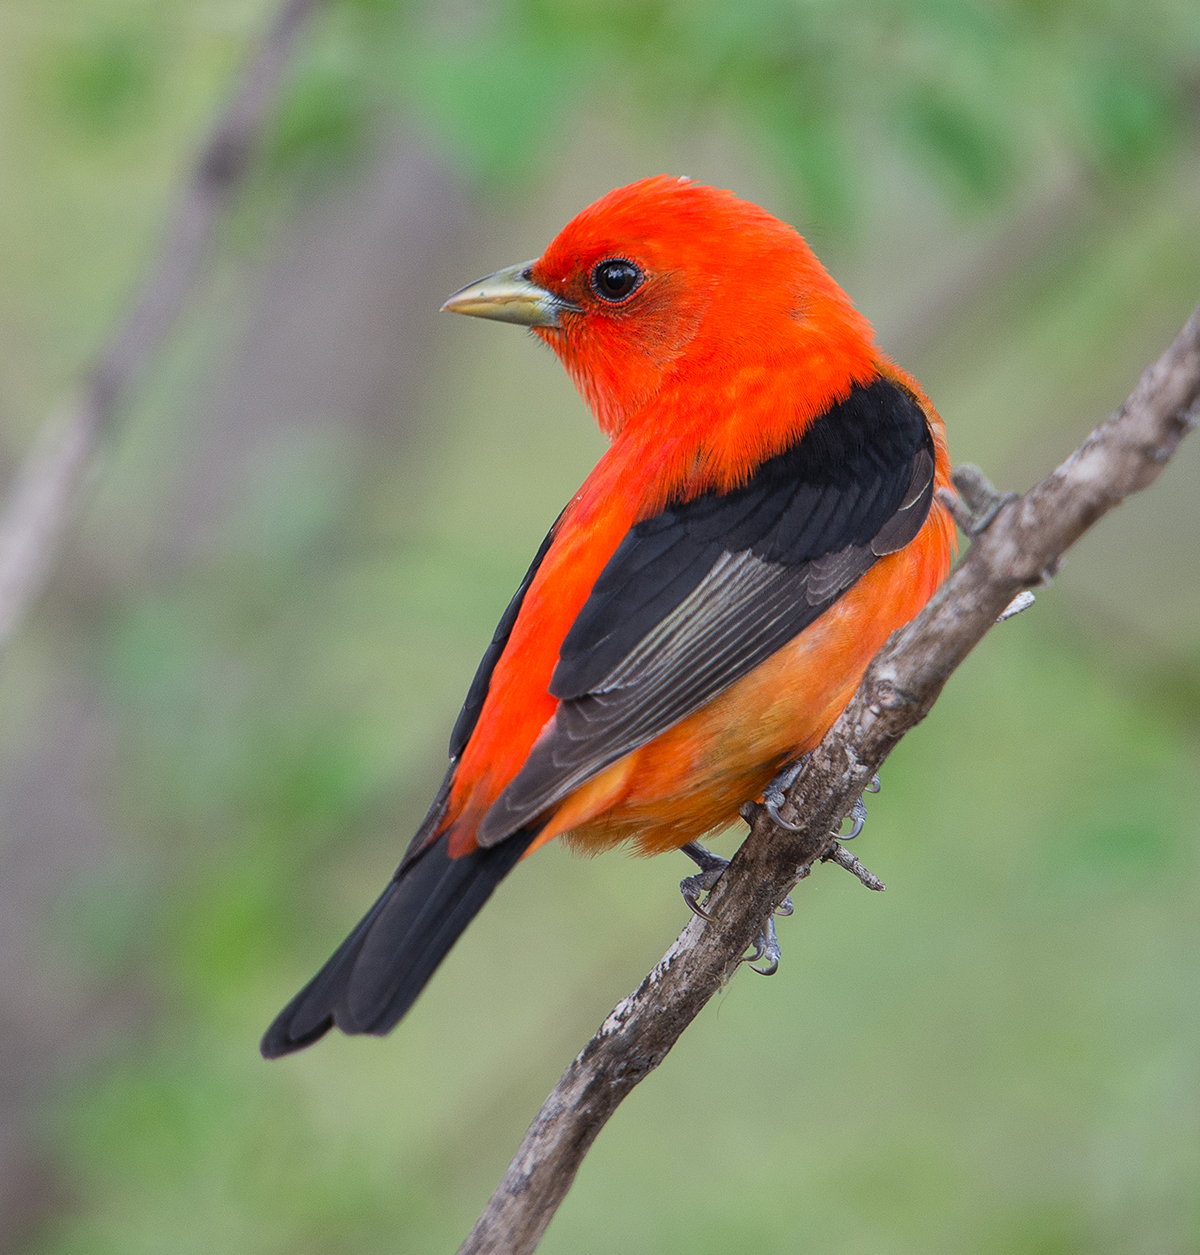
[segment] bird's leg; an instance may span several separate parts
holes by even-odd
[[[712,917],[699,906],[700,895],[712,891],[730,861],[714,854],[698,842],[692,841],[679,848],[700,868],[699,872],[680,881],[680,891],[690,910],[704,920],[712,922]],[[773,918],[774,914],[788,916],[793,914],[794,906],[790,894],[766,921],[755,938],[752,951],[743,958],[755,972],[764,975],[775,975],[780,965],[781,951]],[[803,758],[779,772],[764,791],[764,803],[773,821],[794,832],[801,827],[783,819],[778,812],[786,798],[786,791],[797,777],[807,758]],[[833,846],[819,861],[833,861],[855,875],[869,888],[881,890],[886,886],[836,840]],[[840,840],[850,840],[860,833],[867,817],[866,806],[860,796],[851,811],[852,831]],[[880,789],[880,781],[876,773],[864,790],[876,794]],[[803,879],[811,869],[811,863],[802,868],[798,879]],[[762,968],[753,965],[763,959],[767,961]]]
[[[729,863],[727,859],[714,854],[698,842],[694,841],[681,846],[681,851],[699,866],[700,872],[680,881],[680,890],[691,912],[712,923],[712,917],[700,908],[698,902],[699,895],[712,889]],[[751,967],[755,971],[764,975],[773,975],[778,969],[781,953],[772,915],[766,922],[755,938],[753,952],[743,960],[752,964],[765,957],[768,965],[763,968]],[[786,916],[791,915],[795,908],[789,895],[774,912]]]
[[[698,899],[701,894],[711,891],[730,861],[713,853],[696,841],[692,841],[680,847],[681,851],[701,869],[698,873],[683,879],[680,883],[680,891],[690,910],[702,919],[711,922],[712,917],[699,908]]]

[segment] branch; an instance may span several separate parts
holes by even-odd
[[[210,135],[195,164],[157,268],[123,323],[80,387],[62,400],[47,420],[16,477],[0,519],[0,650],[4,647],[50,576],[66,529],[77,511],[85,478],[94,461],[97,445],[110,427],[119,405],[170,331],[191,290],[200,263],[221,215],[250,170],[250,159],[272,109],[289,52],[302,25],[321,0],[287,0],[279,10],[234,99]]]
[[[533,1250],[567,1192],[593,1140],[627,1094],[664,1059],[680,1035],[733,973],[761,926],[816,861],[835,852],[834,832],[900,738],[927,714],[947,680],[1019,592],[1044,584],[1055,572],[1063,552],[1107,511],[1154,481],[1184,436],[1196,426],[1200,392],[1200,309],[1199,305],[1169,349],[1146,371],[1122,408],[1097,428],[1062,465],[1022,497],[1004,500],[963,561],[915,620],[891,636],[870,666],[853,700],[800,770],[783,806],[799,826],[793,831],[774,823],[760,804],[743,808],[752,830],[705,904],[713,923],[695,916],[637,990],[619,1003],[559,1080],[529,1130],[500,1184],[459,1255],[522,1255]],[[965,496],[970,483],[955,475]]]

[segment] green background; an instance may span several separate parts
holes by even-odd
[[[436,316],[443,295],[476,275],[537,254],[572,213],[613,186],[662,169],[731,187],[798,225],[945,417],[954,459],[978,461],[1002,488],[1028,487],[1119,402],[1200,298],[1200,9],[1189,2],[615,2],[414,5],[346,0],[323,7],[297,46],[267,139],[176,331],[124,408],[61,568],[0,669],[0,1059],[14,1081],[0,1099],[0,1244],[37,1253],[453,1251],[468,1231],[546,1092],[615,1001],[636,984],[683,926],[682,857],[576,859],[546,848],[505,881],[400,1028],[384,1041],[334,1038],[281,1064],[258,1059],[257,1036],[376,895],[438,783],[449,731],[479,655],[540,538],[604,446],[557,363],[519,330]],[[1087,536],[1033,610],[992,633],[889,761],[856,853],[889,884],[882,896],[825,866],[800,888],[774,980],[739,973],[605,1129],[545,1239],[545,1252],[1191,1252],[1200,1249],[1200,440],[1154,486]],[[10,0],[0,8],[0,459],[11,476],[55,400],[94,356],[153,263],[191,159],[273,11],[259,0]]]

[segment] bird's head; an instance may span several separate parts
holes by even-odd
[[[630,416],[671,385],[698,390],[715,400],[733,377],[807,363],[820,374],[836,361],[834,392],[871,370],[871,330],[796,231],[758,206],[689,179],[661,175],[614,190],[575,216],[538,259],[501,270],[456,292],[442,305],[445,310],[527,325],[558,354],[607,435],[614,436]]]

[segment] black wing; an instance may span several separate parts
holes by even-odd
[[[608,765],[687,716],[751,671],[810,624],[882,556],[900,549],[915,537],[927,517],[934,490],[934,447],[924,414],[913,398],[896,384],[881,379],[853,390],[848,398],[822,415],[791,448],[763,463],[746,485],[729,493],[710,493],[674,505],[631,529],[601,574],[564,642],[549,691],[562,703],[523,767],[485,817],[476,838],[485,847],[504,839]]]

